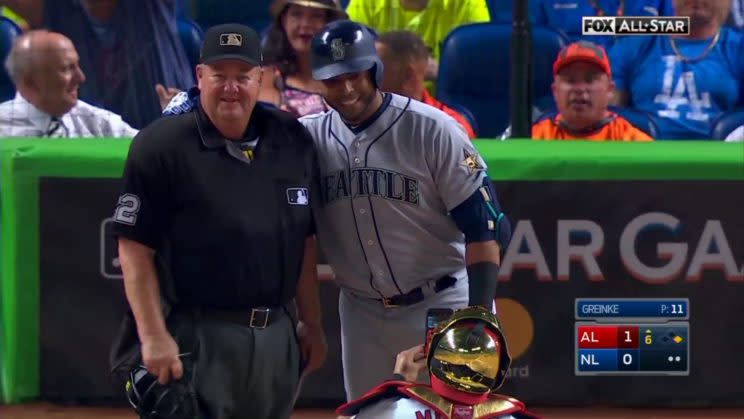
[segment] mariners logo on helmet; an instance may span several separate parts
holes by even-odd
[[[332,54],[333,61],[339,61],[344,59],[346,55],[346,51],[345,46],[341,38],[334,38],[331,42],[330,46]]]

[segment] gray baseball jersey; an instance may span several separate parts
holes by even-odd
[[[402,96],[387,93],[381,110],[362,130],[350,128],[335,111],[303,117],[301,121],[316,140],[321,174],[322,208],[316,218],[319,242],[335,273],[337,282],[341,287],[358,295],[373,298],[388,297],[405,293],[430,281],[449,275],[460,279],[466,277],[464,236],[449,215],[449,211],[464,201],[482,185],[486,165],[476,152],[464,130],[454,119],[437,109]]]

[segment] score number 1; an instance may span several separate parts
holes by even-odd
[[[629,344],[633,344],[635,342],[631,336],[631,332],[629,330],[625,330],[624,332],[625,338],[624,342]],[[644,340],[645,344],[649,345],[652,343],[652,339],[651,335],[646,335]]]

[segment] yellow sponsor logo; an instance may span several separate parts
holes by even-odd
[[[530,313],[524,306],[515,300],[507,298],[496,299],[496,306],[499,320],[506,339],[510,355],[512,360],[516,360],[523,356],[531,346],[534,338],[534,322]]]

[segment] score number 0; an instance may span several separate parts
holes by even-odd
[[[632,354],[628,353],[624,353],[622,356],[622,361],[624,365],[631,365],[633,361],[633,357]],[[625,330],[624,333],[625,334],[625,338],[624,342],[627,343],[632,343],[633,341],[631,337],[630,332],[629,330]],[[646,338],[646,343],[650,345],[650,339],[651,337],[647,335]]]

